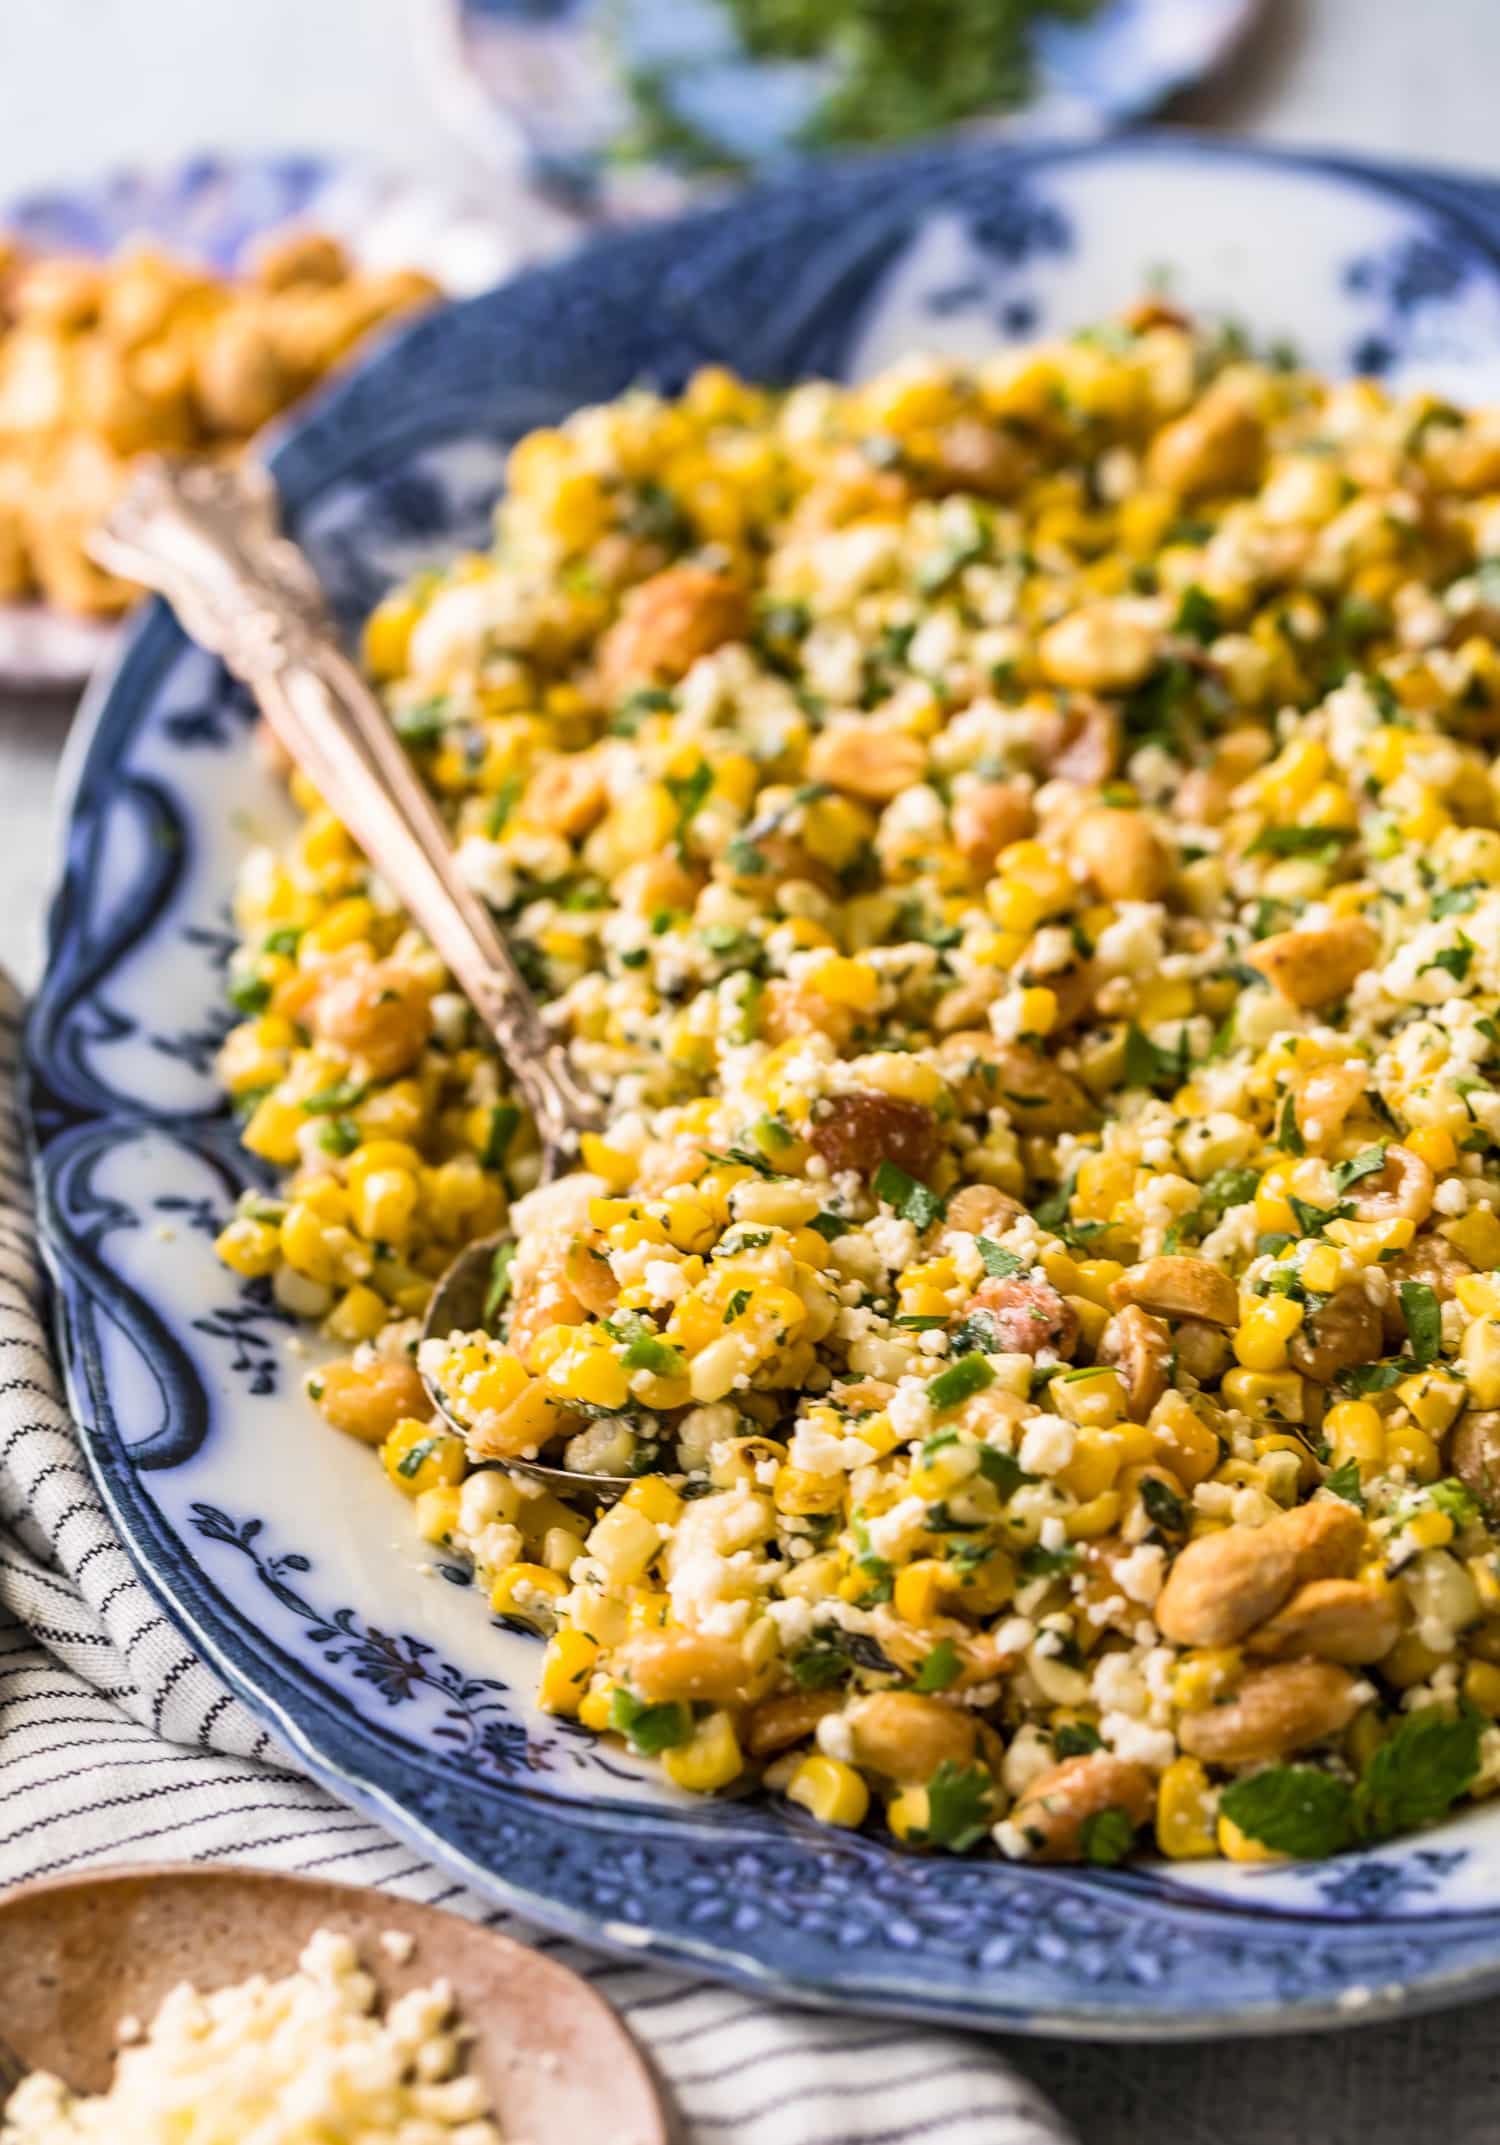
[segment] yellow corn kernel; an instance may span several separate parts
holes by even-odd
[[[545,1368],[543,1375],[548,1389],[563,1399],[611,1410],[624,1408],[630,1397],[629,1374],[609,1346],[580,1339],[559,1353]],[[598,1329],[577,1329],[582,1334]]]
[[[1438,1666],[1451,1661],[1451,1654],[1437,1652],[1425,1644],[1414,1629],[1403,1633],[1394,1646],[1380,1661],[1381,1679],[1402,1691],[1428,1680]]]
[[[348,1290],[325,1321],[325,1329],[331,1336],[353,1343],[372,1339],[382,1330],[389,1317],[389,1306],[372,1288],[359,1284]]]
[[[1127,1411],[1125,1388],[1119,1372],[1112,1367],[1100,1365],[1070,1372],[1053,1381],[1049,1389],[1049,1397],[1058,1414],[1082,1428],[1105,1429],[1123,1419]]]
[[[659,1476],[646,1476],[634,1482],[619,1501],[657,1525],[669,1526],[675,1523],[683,1508],[683,1500],[667,1481]]]
[[[1492,1719],[1500,1715],[1500,1667],[1485,1661],[1471,1661],[1466,1667],[1462,1684],[1463,1696],[1482,1713]]]
[[[431,1543],[441,1543],[450,1539],[458,1524],[462,1491],[457,1484],[441,1484],[420,1493],[415,1503],[415,1516],[418,1532],[422,1539]]]
[[[1454,1283],[1454,1292],[1464,1309],[1476,1318],[1500,1318],[1500,1274],[1471,1273],[1460,1276]]]
[[[1306,1287],[1318,1293],[1331,1294],[1338,1288],[1342,1275],[1342,1260],[1337,1250],[1325,1244],[1317,1244],[1303,1259],[1300,1270],[1302,1279]]]
[[[1457,1161],[1458,1150],[1451,1133],[1439,1126],[1423,1126],[1406,1135],[1403,1143],[1432,1169],[1437,1172],[1451,1169]]]
[[[1167,1766],[1160,1781],[1155,1818],[1155,1835],[1159,1850],[1171,1859],[1196,1859],[1216,1854],[1216,1800],[1205,1767],[1193,1757],[1180,1757]]]
[[[690,1792],[705,1794],[717,1792],[735,1780],[744,1771],[744,1760],[732,1717],[724,1710],[715,1710],[696,1723],[691,1737],[686,1743],[662,1752],[662,1764],[669,1778],[679,1787]]]
[[[911,1470],[909,1486],[914,1495],[930,1500],[944,1497],[971,1479],[979,1468],[977,1449],[960,1441],[927,1451]]]
[[[595,1680],[580,1699],[576,1714],[582,1725],[596,1733],[607,1732],[611,1725],[615,1684]]]
[[[461,1483],[467,1466],[462,1440],[450,1433],[413,1418],[405,1418],[395,1424],[381,1446],[381,1458],[390,1479],[408,1497],[415,1498],[428,1489],[445,1485]]]
[[[568,1591],[567,1583],[562,1575],[538,1563],[519,1561],[497,1574],[491,1593],[491,1606],[497,1614],[510,1616],[543,1631],[550,1630],[555,1622],[557,1604]]]
[[[308,1121],[302,1109],[268,1094],[255,1108],[241,1134],[241,1142],[250,1152],[278,1166],[290,1167],[300,1160],[299,1134]]]
[[[1122,1508],[1122,1499],[1119,1491],[1110,1488],[1064,1515],[1064,1530],[1069,1540],[1093,1540],[1111,1532],[1118,1524]]]
[[[326,1284],[337,1280],[339,1272],[339,1259],[330,1228],[310,1205],[296,1201],[288,1210],[280,1226],[280,1250],[288,1265],[311,1280]]]
[[[544,1653],[538,1687],[538,1703],[543,1711],[556,1715],[577,1717],[600,1650],[593,1641],[575,1629],[561,1628],[550,1637]]]
[[[1234,1337],[1233,1345],[1238,1363],[1251,1372],[1276,1372],[1287,1363],[1287,1344],[1303,1323],[1305,1307],[1286,1296],[1277,1296],[1256,1304],[1243,1320]]]
[[[1351,1252],[1361,1265],[1376,1264],[1387,1253],[1394,1254],[1409,1247],[1415,1234],[1415,1224],[1405,1216],[1383,1221],[1362,1221],[1351,1219],[1337,1219],[1327,1224],[1324,1232],[1328,1238]],[[1287,1227],[1295,1228],[1294,1220]]]
[[[1110,1428],[1089,1426],[1082,1429],[1075,1443],[1072,1457],[1056,1478],[1060,1485],[1085,1504],[1113,1485],[1124,1462],[1124,1445]]]
[[[1439,1232],[1478,1268],[1489,1270],[1500,1266],[1500,1219],[1490,1208],[1474,1207],[1470,1212],[1456,1220],[1439,1225]]]
[[[584,1168],[605,1180],[612,1192],[620,1193],[629,1189],[636,1172],[635,1158],[622,1150],[612,1146],[596,1133],[583,1133],[581,1141],[581,1156]]]
[[[631,1585],[642,1579],[659,1553],[661,1541],[658,1527],[644,1515],[622,1502],[607,1511],[594,1525],[587,1538],[587,1549],[600,1565],[607,1583],[613,1587]]]
[[[1216,1834],[1219,1853],[1229,1860],[1244,1863],[1271,1863],[1284,1861],[1289,1858],[1247,1835],[1228,1817],[1221,1814],[1217,1820]]]
[[[408,591],[398,591],[384,598],[371,614],[364,628],[362,644],[365,666],[377,680],[399,677],[407,668],[411,634],[420,616],[420,607]]]
[[[671,1618],[671,1597],[664,1592],[648,1589],[638,1589],[633,1592],[628,1608],[626,1626],[627,1632],[664,1629]]]
[[[1031,888],[1017,880],[997,880],[991,884],[987,897],[990,912],[1004,934],[1028,940],[1041,923],[1046,912],[1042,900]]]
[[[1325,1416],[1323,1427],[1334,1464],[1343,1464],[1351,1460],[1358,1464],[1362,1480],[1369,1480],[1385,1463],[1385,1425],[1377,1409],[1367,1401],[1349,1401],[1336,1404]]]
[[[1109,1292],[1113,1283],[1120,1279],[1125,1270],[1120,1261],[1104,1258],[1078,1260],[1071,1291],[1106,1309],[1113,1308]]]
[[[363,1177],[353,1203],[353,1216],[356,1228],[370,1241],[402,1246],[409,1240],[419,1197],[417,1180],[410,1172],[403,1170],[376,1170]]]
[[[1467,1569],[1474,1584],[1482,1606],[1487,1615],[1493,1615],[1500,1606],[1500,1575],[1491,1556],[1481,1555],[1467,1559]]]
[[[1424,1484],[1436,1481],[1441,1473],[1441,1457],[1437,1443],[1429,1433],[1416,1424],[1393,1424],[1386,1428],[1384,1440],[1384,1459],[1387,1467],[1403,1466],[1410,1477]]]
[[[1298,1224],[1287,1195],[1290,1175],[1289,1165],[1277,1163],[1266,1171],[1259,1182],[1254,1197],[1255,1218],[1260,1231],[1267,1233],[1298,1233]]]
[[[1262,1373],[1241,1366],[1226,1373],[1222,1382],[1223,1394],[1229,1405],[1258,1420],[1302,1422],[1305,1403],[1302,1378],[1295,1372]]]
[[[239,1217],[229,1223],[217,1236],[214,1248],[219,1258],[234,1272],[246,1278],[257,1278],[274,1272],[280,1260],[279,1229],[272,1223]]]
[[[368,940],[375,925],[374,904],[365,896],[352,896],[334,904],[318,922],[307,929],[301,943],[302,950],[322,954],[338,952],[358,942]]]
[[[1193,985],[1185,979],[1152,976],[1138,983],[1135,988],[1135,1016],[1139,1024],[1147,1027],[1171,1020],[1189,1018],[1195,1010]]]
[[[1455,1532],[1453,1519],[1446,1513],[1433,1508],[1416,1513],[1406,1521],[1403,1531],[1405,1537],[1423,1550],[1445,1548],[1452,1540]]]
[[[1042,1037],[1049,1035],[1057,1021],[1059,1005],[1056,993],[1046,986],[1033,986],[1023,989],[1020,999],[1020,1024],[1022,1033]]]
[[[1427,1369],[1402,1380],[1395,1389],[1395,1394],[1421,1428],[1438,1437],[1452,1425],[1466,1399],[1466,1389],[1462,1381],[1439,1370]]]
[[[843,1500],[846,1478],[843,1474],[829,1475],[785,1464],[777,1470],[773,1493],[776,1509],[784,1514],[803,1516],[831,1513],[839,1510]]]
[[[1240,1649],[1232,1647],[1192,1649],[1179,1657],[1172,1674],[1172,1696],[1175,1704],[1185,1712],[1197,1711],[1216,1703],[1228,1695],[1240,1680],[1243,1664]]]
[[[1473,1403],[1482,1410],[1500,1406],[1500,1322],[1487,1317],[1478,1319],[1465,1332],[1461,1350],[1464,1377]]]
[[[876,971],[865,961],[831,953],[809,969],[806,980],[819,996],[828,1002],[862,1013],[873,1012],[879,1000],[880,984]]]
[[[906,1566],[897,1573],[893,1589],[893,1604],[897,1614],[908,1623],[922,1625],[928,1624],[937,1612],[946,1589],[949,1575],[946,1565],[936,1559],[922,1558]]]
[[[1181,1393],[1169,1392],[1154,1406],[1146,1426],[1137,1426],[1145,1431],[1148,1442],[1145,1452],[1131,1457],[1154,1461],[1172,1472],[1189,1492],[1208,1477],[1219,1464],[1220,1450],[1218,1438]]]
[[[542,1535],[539,1554],[540,1560],[548,1569],[567,1576],[580,1552],[580,1537],[570,1529],[558,1525],[546,1529]]]
[[[860,1826],[869,1810],[869,1792],[863,1779],[855,1767],[818,1753],[803,1759],[786,1788],[787,1798],[810,1813],[819,1822],[851,1828]]]
[[[389,1138],[372,1138],[364,1141],[347,1160],[344,1173],[346,1185],[352,1197],[357,1194],[368,1177],[378,1172],[401,1171],[415,1175],[422,1167],[422,1156],[417,1148],[404,1140]]]

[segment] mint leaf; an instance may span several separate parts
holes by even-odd
[[[1448,1716],[1439,1706],[1428,1706],[1406,1716],[1392,1736],[1375,1750],[1365,1767],[1354,1799],[1362,1837],[1381,1840],[1439,1820],[1470,1785],[1479,1771],[1482,1719],[1476,1711],[1466,1706],[1457,1716]]]
[[[988,1277],[995,1278],[1009,1277],[1025,1270],[1025,1262],[1016,1255],[987,1238],[981,1236],[975,1240]]]
[[[1351,1458],[1332,1470],[1324,1480],[1322,1487],[1360,1510],[1365,1509],[1359,1461]]]
[[[1342,1194],[1352,1184],[1383,1169],[1386,1162],[1386,1142],[1363,1150],[1347,1161],[1337,1164],[1332,1172],[1335,1189]]]
[[[945,1203],[924,1184],[890,1161],[882,1160],[874,1173],[872,1187],[876,1197],[920,1229],[925,1229],[942,1216]]]
[[[1130,1851],[1134,1841],[1135,1827],[1128,1813],[1119,1806],[1108,1806],[1091,1814],[1079,1826],[1079,1842],[1084,1860],[1098,1866],[1113,1866],[1123,1861]]]
[[[1414,1281],[1403,1281],[1400,1285],[1400,1299],[1412,1356],[1418,1367],[1434,1362],[1440,1350],[1442,1335],[1441,1309],[1435,1290],[1430,1284]]]
[[[980,1766],[959,1767],[952,1759],[944,1759],[928,1784],[928,1820],[923,1832],[911,1834],[920,1843],[945,1847],[958,1854],[967,1851],[986,1835],[993,1820],[993,1782],[987,1770]]]
[[[691,1738],[694,1724],[691,1706],[682,1701],[651,1704],[644,1703],[622,1687],[617,1687],[611,1698],[610,1728],[626,1736],[632,1748],[642,1755],[655,1756],[667,1749],[680,1746]]]
[[[1301,1859],[1319,1859],[1336,1853],[1355,1841],[1355,1794],[1346,1783],[1326,1772],[1309,1765],[1274,1765],[1229,1784],[1220,1798],[1220,1810],[1248,1837],[1277,1852]]]
[[[928,1693],[947,1691],[957,1679],[962,1669],[954,1642],[943,1637],[920,1662],[915,1681],[915,1689],[919,1692]]]
[[[1102,1739],[1096,1729],[1086,1721],[1068,1722],[1053,1732],[1052,1740],[1054,1756],[1060,1761],[1072,1757],[1090,1754],[1102,1748]]]

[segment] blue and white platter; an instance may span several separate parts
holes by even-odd
[[[652,83],[667,115],[711,155],[766,174],[797,156],[799,133],[839,74],[836,58],[767,62],[747,56],[722,0],[443,0],[430,19],[444,86],[456,115],[483,145],[556,185],[592,213],[627,214],[684,196],[693,175],[689,163],[639,165],[620,155],[634,117],[620,79],[628,72]],[[1099,0],[1081,19],[1042,14],[1029,33],[1035,90],[1025,106],[972,124],[1038,142],[1088,138],[1151,113],[1171,95],[1222,67],[1259,15],[1262,0]]]
[[[499,1628],[461,1573],[433,1567],[370,1454],[322,1427],[299,1392],[305,1346],[258,1282],[241,1283],[215,1263],[210,1242],[247,1173],[214,1084],[233,877],[247,842],[283,828],[289,808],[250,750],[250,707],[156,605],[140,614],[115,673],[94,690],[76,766],[45,981],[30,1021],[28,1103],[65,1366],[92,1465],[127,1542],[167,1610],[314,1774],[494,1897],[560,1930],[796,1998],[1043,2033],[1130,2037],[1300,2029],[1435,2004],[1500,1986],[1500,1806],[1402,1843],[1316,1865],[1050,1870],[904,1854],[872,1838],[830,1834],[762,1798],[704,1804],[531,1707],[537,1643]],[[770,379],[864,373],[913,345],[965,354],[1104,316],[1163,276],[1180,303],[1233,316],[1335,371],[1430,379],[1452,395],[1500,387],[1500,216],[1494,196],[1420,175],[1208,145],[1178,135],[1073,151],[953,150],[829,170],[683,222],[634,230],[420,322],[318,402],[270,455],[289,519],[350,626],[396,574],[482,539],[510,440],[641,380],[672,389],[708,360]]]
[[[120,170],[92,184],[52,188],[0,205],[0,229],[36,252],[106,258],[132,240],[145,240],[226,274],[242,270],[260,239],[289,227],[313,227],[339,237],[358,261],[373,268],[421,268],[452,294],[467,295],[499,281],[523,256],[524,240],[486,203],[467,200],[444,188],[357,164],[340,164],[318,156],[287,154],[229,159],[206,154],[160,170]],[[78,618],[36,603],[0,605],[0,688],[78,689],[118,639],[115,625]]]

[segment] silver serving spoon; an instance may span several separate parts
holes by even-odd
[[[371,689],[342,649],[311,563],[277,528],[275,487],[263,469],[147,457],[89,545],[108,568],[165,595],[188,632],[249,687],[276,738],[317,788],[423,931],[494,1038],[538,1128],[544,1183],[575,1165],[581,1133],[601,1128],[604,1108],[573,1073],[564,1043],[550,1032],[491,914],[459,874],[448,830]],[[479,1327],[498,1237],[466,1248],[439,1280],[428,1308],[423,1338]],[[631,1477],[588,1475],[531,1461],[505,1462],[565,1497],[609,1502],[630,1486]],[[424,1373],[429,1399],[460,1436],[467,1434]]]

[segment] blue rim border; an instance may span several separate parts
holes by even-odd
[[[66,856],[48,919],[48,970],[26,1026],[22,1098],[38,1184],[40,1225],[69,1395],[83,1425],[86,1455],[109,1511],[157,1600],[238,1693],[329,1789],[511,1909],[587,1943],[723,1978],[779,1998],[1042,2035],[1124,2040],[1281,2032],[1365,2021],[1479,1997],[1500,1986],[1500,1912],[1411,1916],[1381,1924],[1239,1906],[1174,1892],[1169,1903],[1149,1878],[949,1864],[954,1872],[982,1870],[990,1885],[1023,1886],[1045,1920],[1074,1906],[1130,1923],[1142,1938],[1165,1918],[1225,1964],[1225,1979],[1269,1945],[1325,1952],[1329,1994],[1172,2011],[1082,2000],[1033,2010],[1024,1997],[1024,1971],[1004,1970],[1005,1991],[932,1978],[918,1991],[906,1976],[789,1972],[722,1938],[701,1939],[683,1914],[662,1913],[651,1930],[614,1920],[487,1866],[434,1818],[404,1806],[379,1778],[392,1767],[391,1742],[312,1696],[256,1645],[140,1491],[113,1424],[93,1322],[94,1302],[63,1251],[46,1151],[65,1130],[106,1125],[110,1113],[67,1100],[47,1074],[65,1035],[68,1010],[90,974],[89,950],[70,943],[113,767],[183,636],[160,604],[150,605],[132,627],[116,667],[87,693],[59,807],[68,831]],[[1500,268],[1494,225],[1500,189],[1343,158],[1292,155],[1178,135],[1138,138],[1131,150],[1327,174],[1443,213]],[[344,428],[357,440],[366,396],[380,397],[383,379],[433,327],[420,322],[351,378],[328,391],[270,453],[292,521],[360,452],[329,454]],[[580,272],[604,254],[676,262],[691,254],[694,239],[789,205],[804,189],[792,180],[737,202],[604,243],[507,286],[503,307],[550,311]],[[500,1807],[511,1824],[506,1861],[543,1870],[559,1826],[625,1858],[650,1846],[617,1807],[559,1806],[513,1787],[484,1787],[483,1830]],[[955,169],[1010,177],[1034,166],[1114,154],[1110,143],[1005,151],[979,148],[855,162],[832,175],[823,195],[831,214],[848,193],[904,174],[936,192]],[[871,1843],[798,1833],[794,1847],[863,1881],[902,1864]],[[746,1851],[743,1835],[730,1842],[710,1817],[673,1819],[663,1857]],[[436,1761],[400,1748],[401,1787],[428,1786],[451,1812],[463,1797]],[[427,443],[445,427],[429,402],[420,432]],[[766,1819],[764,1844],[793,1840],[785,1823]],[[207,1129],[211,1118],[163,1120],[166,1130]],[[437,317],[494,307],[493,295]],[[148,931],[159,902],[136,922],[135,940]]]

